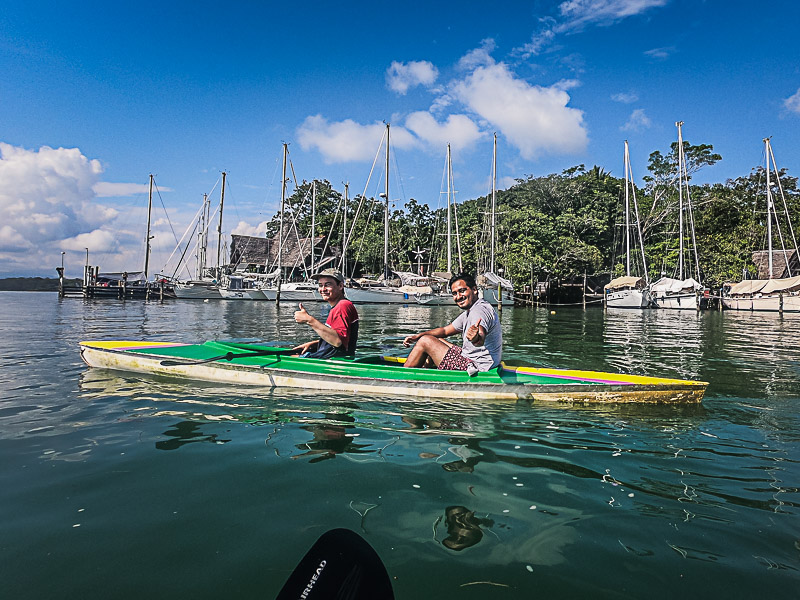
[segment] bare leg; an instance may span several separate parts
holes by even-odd
[[[404,367],[421,367],[426,366],[426,362],[432,361],[435,366],[439,365],[452,344],[443,340],[430,335],[425,335],[417,341],[405,363]]]

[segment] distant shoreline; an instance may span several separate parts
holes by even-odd
[[[58,292],[58,278],[30,277],[11,277],[0,279],[0,291],[37,291]],[[82,281],[76,278],[74,279],[65,279],[65,285],[74,286],[80,286]]]

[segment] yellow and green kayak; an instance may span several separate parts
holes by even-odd
[[[699,403],[708,385],[704,382],[610,373],[501,365],[495,369],[472,376],[465,372],[402,367],[403,358],[379,356],[363,356],[325,360],[291,357],[286,349],[262,345],[214,341],[199,344],[129,341],[86,341],[80,343],[81,357],[90,367],[94,367],[189,379],[259,386],[272,388],[287,387],[350,393],[465,399],[500,399],[537,401],[621,403]]]

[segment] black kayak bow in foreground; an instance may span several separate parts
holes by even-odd
[[[290,576],[275,600],[326,600],[331,599],[366,600],[393,600],[394,596],[389,576],[381,560],[373,548],[360,536],[351,530],[340,528],[327,531],[320,537],[306,554]]]

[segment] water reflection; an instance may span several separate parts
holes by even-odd
[[[463,506],[450,506],[445,509],[444,523],[447,529],[447,537],[442,540],[442,544],[447,548],[455,551],[459,551],[475,545],[480,542],[483,537],[481,526],[490,527],[495,523],[490,519],[483,519],[476,517],[474,512]]]
[[[224,444],[232,440],[220,438],[217,434],[205,434],[202,430],[202,424],[190,421],[182,421],[175,424],[162,434],[170,439],[155,442],[155,447],[160,450],[176,450],[187,444],[202,442],[207,442],[215,444]]]

